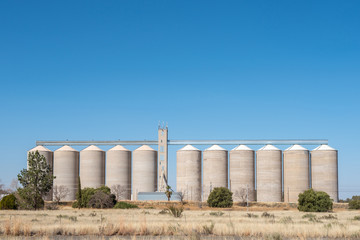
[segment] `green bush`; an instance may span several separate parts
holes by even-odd
[[[298,203],[298,209],[299,211],[308,212],[326,212],[330,210],[332,210],[333,204],[332,200],[331,200],[329,195],[327,193],[320,191],[314,191],[313,189],[309,189],[299,194]]]
[[[232,207],[233,203],[233,201],[232,197],[233,193],[228,189],[224,187],[216,187],[210,194],[207,201],[210,207],[219,207],[221,208]]]
[[[353,196],[352,199],[349,200],[349,209],[360,209],[360,196]]]
[[[0,208],[1,210],[12,209],[17,209],[18,207],[16,200],[16,196],[15,198],[14,194],[9,194],[11,195],[8,195],[2,198],[2,200],[0,202]]]
[[[137,205],[125,202],[117,202],[114,207],[114,208],[121,209],[127,209],[140,208]]]
[[[85,188],[81,190],[81,197],[80,202],[77,201],[73,203],[72,207],[74,208],[78,208],[80,204],[80,208],[87,208],[94,207],[95,204],[93,202],[92,206],[89,204],[92,198],[95,194],[96,192],[100,191],[107,195],[111,198],[113,202],[113,203],[112,207],[116,202],[115,198],[113,194],[110,194],[111,191],[109,187],[104,186],[97,188]],[[78,192],[76,198],[78,199]],[[110,206],[112,204],[106,204]],[[100,204],[101,205],[96,205],[98,206],[102,205]]]

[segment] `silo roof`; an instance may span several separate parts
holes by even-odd
[[[240,145],[231,150],[234,151],[241,151],[248,150],[252,151],[254,150],[245,145]]]
[[[329,151],[334,150],[335,150],[335,149],[327,145],[321,145],[316,148],[312,150],[315,151],[320,151],[318,150],[322,151],[331,150]]]
[[[206,149],[204,150],[206,151],[225,151],[227,150],[223,148],[218,145],[214,145]]]
[[[200,151],[200,150],[191,145],[186,145],[186,146],[178,150],[179,151]]]
[[[268,151],[271,150],[269,151],[274,150],[281,150],[272,145],[268,144],[269,145],[266,145],[259,149],[258,151],[264,151],[262,150],[267,151]]]
[[[142,146],[134,150],[137,151],[156,151],[154,149],[147,145],[142,145]]]
[[[52,151],[47,148],[43,146],[37,146],[29,150],[29,152],[41,151],[46,152],[50,152]]]
[[[296,144],[295,144],[291,146],[284,151],[292,151],[301,150],[299,151],[309,150],[305,148],[300,145]]]
[[[81,151],[104,151],[98,147],[94,145],[91,145],[86,148]]]
[[[67,145],[64,146],[56,150],[57,151],[77,151],[75,149]]]
[[[112,148],[107,151],[130,151],[124,147],[120,145],[117,145]]]

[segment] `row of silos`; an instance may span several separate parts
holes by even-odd
[[[115,146],[107,151],[105,161],[105,152],[97,147],[92,145],[79,152],[69,146],[64,146],[53,152],[43,146],[39,146],[32,149],[29,152],[39,151],[40,154],[45,156],[46,160],[52,167],[55,178],[53,183],[54,195],[58,191],[67,191],[66,196],[61,200],[68,201],[75,200],[80,176],[82,188],[97,188],[105,185],[109,187],[119,195],[123,199],[131,199],[131,175],[133,175],[133,188],[135,192],[152,192],[156,191],[157,185],[157,151],[146,145],[140,147],[133,152],[133,174],[131,170],[131,151],[121,146]],[[51,200],[51,195],[44,199]]]
[[[256,153],[256,192],[255,189],[255,151],[242,144],[230,151],[229,169],[230,177],[230,189],[234,194],[234,201],[254,201],[256,196],[257,202],[281,202],[284,189],[284,202],[297,202],[298,194],[310,188],[310,168],[309,151],[298,144],[290,147],[283,152],[279,149],[271,145],[267,145],[259,149]],[[228,155],[227,151],[219,146],[215,145],[207,149],[203,153],[203,172],[201,172],[201,151],[189,145],[177,151],[177,190],[185,194],[185,199],[188,200],[198,201],[202,198],[205,202],[211,190],[215,187],[228,187]],[[311,185],[315,190],[327,192],[334,201],[338,202],[338,180],[337,151],[326,145],[322,145],[311,151]],[[284,185],[281,183],[284,175]]]

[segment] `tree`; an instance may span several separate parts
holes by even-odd
[[[240,189],[235,191],[234,196],[237,199],[239,199],[242,205],[245,206],[247,205],[248,195],[248,190],[244,188],[240,188]]]
[[[177,193],[177,194],[182,205],[186,204],[185,203],[184,199],[185,200],[186,193],[184,191],[180,191],[178,192]]]
[[[165,195],[167,196],[168,200],[169,202],[171,198],[173,192],[170,186],[168,184],[166,188]]]
[[[59,204],[61,200],[62,200],[68,196],[70,192],[68,188],[66,186],[62,185],[58,186],[59,185],[55,185],[53,188],[53,193],[54,201],[58,204]]]
[[[44,203],[43,198],[51,189],[53,184],[53,180],[55,177],[51,175],[51,170],[50,165],[47,164],[45,157],[37,151],[35,152],[29,152],[28,157],[28,169],[23,169],[18,175],[18,179],[22,187],[18,189],[17,193],[18,193],[19,200],[23,203],[22,207],[26,207],[26,209],[34,209],[36,210],[42,207]]]
[[[1,179],[0,181],[0,195],[3,195],[8,193],[9,192],[5,189],[5,185],[3,184],[1,184]]]
[[[299,194],[298,203],[298,209],[299,211],[310,212],[326,212],[332,209],[333,205],[333,203],[328,194],[324,192],[320,191],[314,191],[313,189],[309,189]]]
[[[223,187],[215,187],[213,191],[210,194],[207,201],[210,207],[218,207],[223,208],[230,207],[233,205],[233,201],[232,197],[233,193],[227,188]]]
[[[19,187],[19,184],[18,179],[14,178],[14,180],[13,178],[10,184],[10,191],[12,192],[16,192]]]
[[[113,185],[111,188],[111,193],[112,193],[116,196],[116,200],[120,200],[125,199],[126,196],[128,191],[127,187],[120,185]]]

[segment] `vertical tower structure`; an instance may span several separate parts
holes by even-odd
[[[167,125],[165,126],[160,126],[159,124],[158,131],[158,191],[161,192],[165,192],[168,180],[168,129]]]

